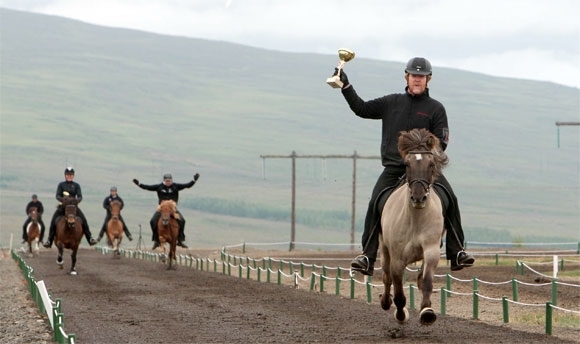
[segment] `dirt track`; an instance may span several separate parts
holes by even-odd
[[[384,312],[377,303],[368,304],[363,300],[352,300],[346,297],[294,288],[290,286],[245,279],[214,272],[202,271],[180,266],[174,271],[167,271],[163,264],[127,258],[116,259],[91,249],[80,249],[77,267],[79,275],[71,276],[65,273],[71,262],[67,254],[64,269],[59,271],[55,263],[56,249],[42,251],[40,258],[26,258],[27,263],[33,267],[36,280],[44,280],[53,298],[62,298],[66,332],[76,334],[79,343],[154,343],[163,342],[186,343],[383,343],[387,342],[412,343],[422,342],[437,343],[576,343],[580,330],[557,331],[560,335],[548,336],[543,334],[543,328],[533,325],[530,332],[521,326],[496,324],[492,325],[480,320],[472,320],[469,315],[456,316],[439,314],[435,324],[429,327],[419,326],[417,311],[411,310],[411,321],[403,327],[394,321],[391,311]],[[474,267],[463,271],[464,276],[476,274],[482,278],[484,271]],[[514,270],[503,267],[501,280],[509,279]],[[571,295],[572,303],[579,304],[578,296]],[[500,270],[496,269],[492,272],[498,277]],[[375,277],[376,284],[381,279]],[[515,330],[522,327],[525,331]]]

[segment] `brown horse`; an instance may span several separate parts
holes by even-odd
[[[435,192],[430,192],[433,184],[449,160],[440,147],[438,138],[425,129],[415,129],[408,132],[401,132],[398,143],[399,151],[406,165],[406,183],[394,190],[382,209],[381,222],[382,229],[381,238],[381,246],[384,292],[381,298],[381,307],[387,311],[394,300],[396,306],[395,317],[398,322],[403,323],[409,320],[409,314],[405,306],[406,300],[403,288],[403,274],[407,265],[422,260],[421,272],[417,279],[417,284],[422,293],[420,322],[426,326],[436,322],[436,314],[432,308],[430,299],[433,289],[433,276],[439,261],[441,241],[444,230],[443,206],[439,197]],[[394,284],[394,297],[390,294],[391,284]]]
[[[75,268],[77,252],[83,236],[82,223],[82,219],[77,216],[77,207],[78,201],[74,198],[70,197],[66,197],[63,200],[62,205],[65,211],[65,215],[56,220],[55,244],[58,249],[57,263],[60,269],[63,269],[63,251],[65,248],[71,250],[71,263],[70,275],[77,275]]]
[[[165,200],[160,203],[157,209],[161,214],[161,215],[158,221],[158,233],[160,246],[163,251],[164,257],[166,254],[166,248],[165,244],[168,243],[170,248],[168,259],[169,257],[168,270],[172,269],[174,261],[176,264],[176,247],[179,230],[177,207],[175,202],[171,200]]]
[[[39,220],[39,215],[36,207],[31,207],[28,215],[31,220],[27,227],[27,241],[29,249],[29,257],[38,257],[39,253],[39,248],[40,234],[41,226]]]
[[[107,241],[109,246],[113,248],[114,256],[120,256],[119,250],[123,237],[123,224],[120,218],[121,206],[121,201],[115,200],[110,203],[110,209],[109,209],[111,216],[107,224],[106,234],[108,239]]]

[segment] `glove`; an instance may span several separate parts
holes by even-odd
[[[137,179],[133,179],[133,183],[138,186],[139,186],[139,181]]]
[[[339,75],[340,80],[343,84],[342,89],[343,89],[350,85],[349,82],[348,78],[345,72],[344,73],[344,69],[341,69],[340,72],[340,77]],[[335,72],[333,75],[333,76],[338,74],[338,68],[335,68]]]
[[[197,181],[199,179],[200,175],[201,174],[197,173],[193,176],[194,181]]]

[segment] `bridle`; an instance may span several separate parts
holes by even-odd
[[[413,178],[415,179],[408,180],[408,186],[410,190],[412,188],[414,184],[419,183],[421,184],[423,188],[426,193],[426,196],[428,196],[430,192],[430,181],[424,178]],[[413,154],[418,155],[417,160],[421,160],[422,158],[421,154],[428,154],[433,155],[433,152],[429,151],[422,151],[416,150],[418,151],[409,151],[406,155]]]

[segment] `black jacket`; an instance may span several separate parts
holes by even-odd
[[[122,210],[124,206],[124,202],[121,197],[117,195],[114,197],[110,195],[106,197],[103,202],[103,208],[106,209],[107,213],[111,212],[110,211],[110,203],[115,200],[120,202],[121,204],[121,208]]]
[[[63,192],[66,192],[65,191],[69,193],[69,197],[73,197],[77,199],[77,200],[79,204],[82,200],[82,193],[81,188],[79,184],[73,181],[70,182],[64,181],[60,183],[59,183],[57,188],[56,195],[56,199],[60,202],[62,203],[63,199]]]
[[[439,138],[441,147],[445,150],[449,137],[449,132],[446,112],[444,106],[438,101],[430,97],[427,88],[422,95],[414,96],[408,93],[406,88],[405,93],[388,95],[369,101],[361,100],[352,85],[342,90],[342,94],[355,114],[360,117],[370,119],[382,119],[382,131],[381,154],[383,167],[391,166],[402,167],[404,163],[398,151],[398,139],[401,131],[407,131],[417,128],[425,128]]]
[[[43,204],[39,201],[33,202],[35,201],[31,201],[27,204],[26,209],[26,215],[28,215],[30,211],[30,208],[35,207],[37,208],[37,213],[40,215],[42,215],[44,211]]]
[[[139,184],[138,186],[143,189],[151,191],[156,191],[158,198],[158,203],[164,200],[172,200],[178,203],[179,191],[187,188],[191,188],[195,183],[194,179],[188,183],[183,184],[177,183],[172,183],[172,185],[168,187],[163,183],[152,185]]]

